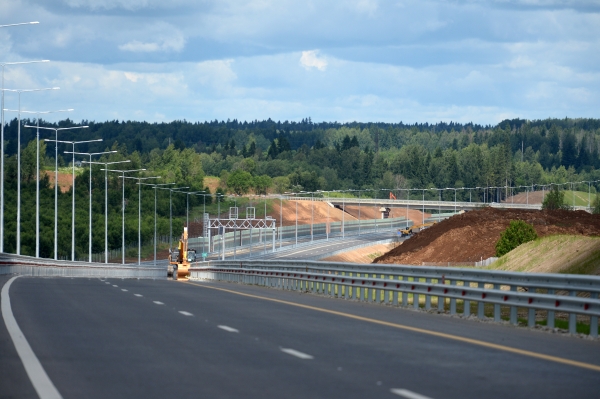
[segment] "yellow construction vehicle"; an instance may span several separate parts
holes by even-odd
[[[415,225],[401,229],[398,230],[401,236],[407,236],[412,234],[413,230],[420,231],[421,231],[433,225],[438,222],[430,222],[422,224],[416,225]]]
[[[174,250],[169,256],[169,268],[172,268],[172,276],[174,280],[181,278],[185,278],[189,277],[189,268],[192,263],[196,261],[196,250],[188,248],[188,234],[187,227],[184,227],[183,233],[179,242],[177,250]]]

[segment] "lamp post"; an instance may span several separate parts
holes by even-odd
[[[40,174],[39,169],[39,118],[39,114],[44,114],[60,112],[69,112],[74,110],[72,109],[65,109],[67,110],[47,111],[20,111],[23,113],[33,113],[37,114],[36,122],[37,120],[36,126],[23,125],[27,128],[37,128],[36,135],[36,249],[36,253],[35,257],[39,257],[39,209],[40,205],[39,194],[39,178]]]
[[[92,261],[92,166],[91,162],[92,156],[97,155],[103,155],[118,152],[113,150],[113,151],[102,152],[94,153],[89,153],[69,152],[65,151],[66,154],[72,153],[74,155],[84,155],[89,156],[90,160],[89,162],[83,161],[84,162],[90,164],[89,183],[89,241],[89,263],[93,262]]]
[[[31,92],[53,90],[58,90],[60,87],[52,87],[54,88],[31,89],[21,90],[23,89],[2,89],[2,91],[16,92],[18,95],[18,123],[17,164],[17,215],[16,219],[17,225],[16,230],[16,249],[17,255],[20,255],[20,229],[21,203],[20,199],[21,197],[21,165],[20,161],[21,151],[21,137],[20,133],[21,129],[21,122],[20,118],[21,110],[21,93],[26,92]]]
[[[96,140],[76,141],[56,141],[63,143],[71,144],[73,151],[71,152],[64,152],[73,154],[72,155],[72,215],[72,261],[75,261],[75,145],[93,142],[100,142],[104,139],[94,139]]]
[[[4,70],[5,66],[10,65],[37,63],[50,62],[47,60],[40,60],[38,61],[10,62],[0,63],[2,68],[1,85],[1,90],[0,121],[1,124],[0,129],[0,252],[4,252],[4,175],[4,90]],[[0,27],[6,27],[11,26],[22,25],[24,24],[12,24],[10,25],[1,25]],[[23,23],[27,25],[32,23]]]
[[[60,128],[38,127],[41,129],[51,130],[55,132],[55,140],[47,139],[44,141],[55,142],[55,180],[54,187],[55,195],[54,218],[54,259],[57,260],[58,259],[57,254],[58,249],[57,220],[58,209],[57,205],[58,191],[58,164],[57,160],[58,156],[58,145],[59,141],[57,139],[58,131],[67,130],[79,129],[84,128],[88,128],[88,126],[77,126],[79,127]]]
[[[189,187],[185,186],[187,187],[170,188],[168,189],[170,198],[169,197],[170,205],[170,236],[169,241],[170,251],[172,248],[172,194],[174,191],[181,192],[177,190],[180,190],[189,189]]]
[[[125,265],[125,224],[124,226],[125,214],[125,173],[128,173],[144,171],[147,169],[137,169],[133,170],[109,170],[107,171],[121,173],[122,183],[122,264]]]
[[[152,179],[156,179],[161,178],[160,176],[148,177],[129,177],[123,176],[123,179],[138,179],[138,265],[142,264],[141,263],[141,184],[140,184],[142,180]]]
[[[83,161],[84,163],[104,165],[104,169],[100,169],[105,171],[105,233],[104,237],[105,247],[105,264],[109,263],[108,262],[108,242],[107,233],[108,227],[107,229],[108,223],[108,195],[107,197],[108,189],[108,179],[107,177],[108,165],[124,163],[128,163],[132,161],[128,160],[123,160],[125,161],[103,162],[91,162]]]
[[[156,230],[157,226],[157,189],[169,189],[161,186],[165,186],[175,184],[175,183],[150,184],[146,183],[137,183],[140,185],[146,185],[151,186],[154,190],[155,195],[154,202],[154,266],[156,266],[156,260],[157,238],[157,234]]]

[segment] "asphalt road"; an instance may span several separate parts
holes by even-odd
[[[115,280],[20,277],[13,282],[9,292],[14,316],[34,352],[63,398],[165,398],[169,397],[232,398],[435,398],[597,398],[600,385],[600,342],[384,306],[237,284],[188,282],[165,280]],[[4,325],[0,322],[0,397],[37,397]],[[4,286],[10,276],[0,276],[0,285]],[[546,360],[538,355],[555,356]]]

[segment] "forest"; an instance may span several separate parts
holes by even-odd
[[[209,191],[204,182],[204,176],[219,176],[218,194],[255,194],[344,190],[361,190],[362,196],[387,196],[390,189],[400,198],[417,193],[409,190],[433,188],[516,187],[513,192],[526,190],[524,186],[583,181],[576,188],[588,190],[588,181],[592,181],[591,189],[595,193],[600,167],[599,149],[600,119],[506,120],[494,126],[456,123],[418,124],[313,122],[308,117],[299,122],[252,121],[248,122],[231,121],[150,123],[132,121],[76,122],[67,119],[54,124],[40,120],[40,126],[57,128],[85,125],[85,129],[58,131],[60,141],[82,141],[103,138],[102,142],[75,145],[75,152],[92,153],[114,150],[118,153],[93,158],[100,163],[131,160],[126,169],[147,169],[140,176],[161,176],[151,182],[174,183],[188,191]],[[126,234],[128,245],[137,244],[138,187],[135,179],[128,179],[123,183],[119,173],[109,173],[109,247],[118,249],[121,244],[121,195],[125,183]],[[22,218],[22,253],[32,254],[32,211],[35,207],[35,145],[36,129],[21,127],[22,208],[29,211]],[[5,249],[13,253],[15,244],[17,122],[15,118],[5,125]],[[104,173],[100,164],[92,168],[94,235],[94,253],[104,250]],[[40,179],[41,195],[43,243],[42,256],[52,257],[53,245],[54,191],[48,177]],[[54,137],[54,131],[40,130],[41,167],[51,175],[56,161],[62,169],[72,164],[72,145],[60,144],[56,160],[54,143],[42,141]],[[76,231],[87,231],[90,168],[85,165],[77,169],[76,188]],[[63,257],[70,253],[71,191],[59,194],[59,251]],[[142,186],[142,237],[145,242],[152,240],[154,224],[154,192],[150,186]],[[188,198],[192,208],[214,201],[213,197],[173,195],[174,235],[181,231]],[[169,234],[169,191],[157,190],[158,235]],[[487,201],[501,201],[510,191],[497,189],[491,198],[482,191],[456,190],[457,199],[469,200],[469,194]],[[426,198],[454,199],[454,190],[426,191]],[[76,235],[78,257],[87,253],[88,234]],[[36,120],[23,120],[21,125],[34,125]],[[75,160],[89,160],[89,156],[78,156]]]

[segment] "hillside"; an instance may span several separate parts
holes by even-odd
[[[454,216],[418,233],[393,250],[374,260],[374,263],[388,263],[420,265],[424,262],[473,262],[495,256],[495,245],[501,234],[508,226],[511,220],[523,220],[533,225],[537,233],[541,237],[560,234],[586,236],[600,236],[600,215],[592,215],[584,211],[547,211],[525,210],[504,210],[492,208],[485,208]]]
[[[523,244],[499,259],[487,268],[489,269],[524,272],[551,273],[594,274],[600,275],[600,237],[594,237],[564,235],[555,235],[545,237]]]

